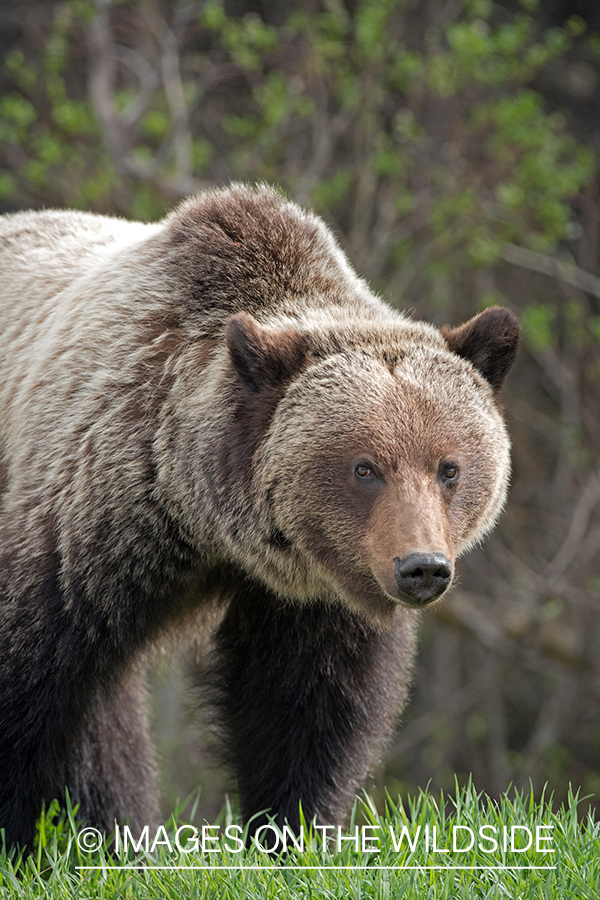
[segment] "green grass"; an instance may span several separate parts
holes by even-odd
[[[236,821],[228,809],[206,834],[220,839],[206,843],[218,852],[179,852],[176,847],[176,829],[186,823],[173,819],[158,832],[158,841],[152,853],[155,828],[148,832],[149,853],[129,848],[112,855],[105,848],[85,853],[76,841],[80,830],[70,812],[55,825],[42,818],[34,854],[24,859],[0,854],[0,898],[79,898],[83,900],[134,898],[169,900],[205,898],[307,898],[354,898],[441,900],[560,898],[564,900],[597,900],[600,895],[600,825],[588,812],[586,803],[572,797],[567,806],[555,813],[549,804],[522,793],[495,803],[469,786],[448,797],[423,793],[404,805],[390,801],[385,815],[379,815],[368,799],[357,804],[343,837],[365,836],[365,845],[356,848],[353,840],[324,849],[322,835],[306,827],[304,851],[290,851],[286,857],[274,857],[255,848],[238,853],[239,842],[225,837],[225,829]],[[530,831],[534,840],[529,850],[521,851]],[[191,830],[180,831],[180,843],[185,846]],[[472,849],[461,851],[470,842],[471,832],[475,838]],[[457,826],[455,833],[457,852],[452,848],[453,830]],[[541,838],[536,849],[536,827]],[[511,827],[515,843],[510,845]]]

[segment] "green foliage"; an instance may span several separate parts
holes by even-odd
[[[373,194],[394,196],[397,213],[398,243],[390,248],[387,264],[391,269],[427,239],[428,272],[442,272],[458,266],[488,266],[499,258],[505,241],[523,243],[534,249],[550,251],[567,236],[571,217],[570,201],[590,178],[593,168],[592,154],[570,137],[560,116],[546,114],[540,96],[526,86],[547,63],[566,51],[583,26],[574,18],[562,29],[553,29],[536,41],[533,20],[523,12],[508,23],[493,25],[491,3],[470,3],[463,17],[441,34],[431,34],[421,52],[407,50],[403,41],[404,9],[395,2],[362,0],[351,17],[339,4],[330,4],[316,17],[296,12],[282,29],[270,32],[269,58],[263,56],[262,77],[252,61],[252,90],[243,114],[226,116],[225,129],[237,140],[231,158],[234,177],[283,181],[292,194],[301,175],[286,165],[294,135],[312,133],[313,146],[331,130],[330,149],[310,194],[315,206],[325,215],[347,227],[348,218],[366,223],[373,214]],[[240,60],[236,42],[245,47],[241,29],[234,31],[221,7],[217,27],[233,59]],[[415,177],[422,181],[423,224],[417,234],[411,226],[415,205]],[[437,105],[437,136],[435,148],[422,120],[422,109]],[[367,172],[375,187],[369,194],[370,213],[360,208]],[[293,76],[286,72],[285,58],[294,46],[298,64]],[[310,161],[310,145],[304,140],[305,156]],[[341,122],[341,135],[332,127]],[[270,58],[281,63],[271,69]]]
[[[329,897],[400,898],[427,897],[437,900],[501,900],[505,897],[536,898],[563,896],[581,900],[595,900],[600,882],[599,825],[578,797],[570,795],[567,805],[555,813],[547,802],[536,803],[530,792],[492,801],[469,786],[452,794],[436,796],[423,792],[405,802],[389,796],[386,813],[380,814],[368,797],[354,808],[344,837],[359,835],[358,849],[353,840],[344,841],[341,850],[323,847],[322,836],[304,824],[307,839],[303,852],[292,849],[285,858],[270,856],[253,847],[241,854],[231,852],[220,842],[217,853],[174,853],[176,828],[185,822],[170,819],[154,852],[110,853],[104,846],[93,852],[81,851],[77,841],[79,830],[71,813],[54,831],[45,820],[42,826],[44,845],[29,858],[0,856],[0,897],[15,900],[128,897],[137,898],[221,897],[226,898]],[[503,846],[503,828],[514,828],[514,848],[526,847],[527,830],[551,839],[523,852]],[[236,821],[226,809],[218,824],[227,825]],[[435,846],[425,843],[426,828],[431,837],[436,827]],[[493,850],[489,835],[498,836],[497,850]],[[470,834],[475,836],[474,846],[469,850]],[[361,847],[363,833],[368,839]]]
[[[16,88],[0,101],[0,191],[5,198],[17,200],[26,196],[43,199],[51,197],[57,205],[67,205],[84,208],[106,196],[115,177],[113,168],[106,156],[99,148],[100,130],[89,101],[72,97],[67,86],[70,69],[69,48],[76,10],[83,9],[81,4],[57,4],[50,33],[43,54],[29,62],[19,48],[12,51],[6,57],[5,72]],[[21,159],[18,168],[6,167],[6,160],[16,155]]]
[[[501,222],[500,233],[506,240],[523,241],[533,249],[551,251],[559,241],[567,236],[571,210],[565,200],[575,195],[589,177],[593,164],[592,155],[588,148],[579,146],[565,131],[565,124],[560,116],[546,114],[543,109],[541,98],[531,90],[520,90],[514,95],[480,107],[473,112],[477,123],[490,130],[486,145],[490,159],[510,176],[509,180],[502,180],[497,183],[495,193],[497,204],[495,211]]]
[[[312,200],[317,210],[326,211],[337,205],[345,196],[353,180],[353,175],[351,171],[347,170],[339,170],[329,178],[321,181],[315,186],[312,192]]]
[[[394,198],[394,221],[384,212],[392,237],[376,267],[382,277],[419,252],[423,258],[420,276],[426,287],[456,268],[488,266],[499,258],[506,240],[549,252],[567,236],[571,218],[570,201],[591,176],[592,155],[569,135],[562,117],[546,113],[541,98],[529,85],[543,67],[568,49],[584,28],[576,17],[540,36],[527,10],[497,24],[491,2],[475,0],[443,32],[430,29],[419,48],[410,38],[408,7],[393,0],[358,0],[352,15],[341,3],[325,3],[315,15],[299,8],[281,25],[268,24],[256,13],[232,17],[221,0],[208,0],[189,34],[205,46],[181,51],[178,67],[190,125],[189,146],[192,174],[222,181],[224,169],[229,177],[280,182],[294,195],[298,185],[325,217],[335,220],[345,232],[356,226],[367,249],[370,228],[376,230],[386,196]],[[86,0],[69,0],[54,5],[51,28],[41,53],[28,58],[19,46],[8,53],[4,71],[13,88],[0,102],[0,196],[16,201],[76,206],[143,216],[159,215],[172,199],[165,191],[177,158],[172,99],[159,58],[146,62],[160,77],[139,118],[124,126],[139,97],[139,85],[118,68],[113,93],[113,131],[122,131],[121,142],[110,136],[89,96],[81,92],[83,73],[77,71],[77,47],[84,45],[95,7]],[[198,73],[209,75],[225,65],[237,73],[236,94],[225,103],[220,93],[198,89]],[[141,15],[134,0],[113,5],[113,21]],[[435,142],[429,131],[435,121]]]
[[[536,352],[550,346],[554,343],[554,332],[553,328],[556,312],[553,306],[543,303],[527,306],[522,309],[520,318],[524,336]]]
[[[247,72],[261,69],[263,64],[263,56],[277,46],[278,40],[277,34],[275,29],[265,24],[257,14],[248,13],[241,19],[230,17],[226,14],[222,0],[210,0],[204,7],[200,20],[205,26],[219,37],[223,47],[231,56],[234,62]]]

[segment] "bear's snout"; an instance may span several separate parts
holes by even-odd
[[[394,562],[394,573],[397,585],[401,592],[416,604],[425,605],[431,602],[441,595],[450,584],[452,576],[452,564],[446,555],[440,552],[427,553],[413,552],[401,558],[395,557]]]

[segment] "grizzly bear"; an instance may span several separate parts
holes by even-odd
[[[459,328],[439,330],[389,309],[354,272],[324,222],[265,186],[235,185],[190,198],[158,224],[143,224],[78,212],[56,211],[14,213],[0,220],[1,286],[0,753],[0,821],[8,844],[29,845],[42,804],[69,791],[82,819],[110,832],[118,821],[139,829],[157,816],[153,755],[145,716],[144,664],[150,650],[175,635],[213,627],[209,680],[224,734],[224,751],[235,769],[243,817],[258,826],[268,814],[297,828],[300,802],[307,820],[338,823],[381,754],[408,693],[419,612],[449,590],[457,558],[492,527],[504,502],[509,474],[509,443],[497,395],[517,350],[518,325],[510,310],[489,308]]]

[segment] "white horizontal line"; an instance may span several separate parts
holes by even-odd
[[[358,870],[367,872],[371,870],[415,870],[419,871],[428,870],[462,870],[466,871],[481,870],[507,871],[520,870],[538,870],[551,871],[556,870],[557,866],[537,866],[533,865],[513,866],[491,866],[481,865],[469,866],[451,865],[447,866],[435,865],[397,865],[385,866],[367,865],[297,866],[281,865],[261,866],[257,865],[239,866],[203,866],[199,865],[179,866],[136,864],[118,866],[114,865],[76,866],[77,870],[153,870],[167,870],[171,871],[184,870],[215,871],[223,870],[232,871],[268,871],[275,872],[283,870],[312,870],[316,871],[339,870]]]

